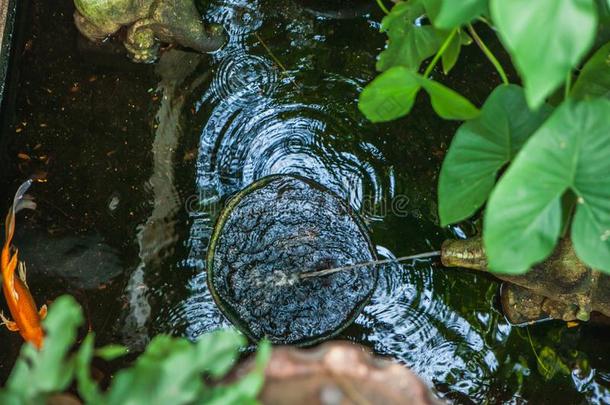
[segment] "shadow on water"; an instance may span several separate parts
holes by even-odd
[[[25,260],[32,263],[31,285],[39,301],[50,300],[65,292],[74,293],[86,307],[90,324],[102,342],[119,341],[140,349],[153,334],[166,332],[195,339],[199,334],[229,325],[212,300],[206,284],[204,258],[215,219],[227,198],[256,180],[269,174],[292,173],[311,178],[342,196],[367,222],[381,259],[437,249],[444,238],[471,234],[471,223],[447,230],[437,227],[435,191],[439,166],[457,124],[438,119],[422,99],[408,118],[384,125],[371,125],[359,113],[356,102],[360,90],[375,76],[374,61],[385,40],[378,32],[381,12],[367,4],[333,9],[318,1],[216,0],[200,6],[206,20],[224,25],[230,40],[222,50],[208,57],[171,49],[155,66],[135,66],[120,56],[105,57],[78,39],[71,21],[72,6],[68,0],[53,3],[32,0],[27,15],[27,27],[19,45],[21,53],[12,66],[10,79],[19,83],[17,94],[6,111],[7,133],[15,134],[11,151],[23,157],[13,162],[24,177],[36,170],[48,171],[49,182],[33,190],[41,209],[17,223],[27,227],[18,243],[27,246]],[[411,367],[443,396],[459,403],[610,401],[609,343],[603,337],[607,331],[587,326],[571,329],[555,322],[531,328],[531,335],[508,324],[496,307],[497,284],[485,275],[441,269],[430,259],[380,267],[379,285],[370,303],[342,338],[362,343]],[[466,50],[449,83],[479,105],[498,81],[486,60],[474,48]],[[534,351],[550,345],[561,355],[588,359],[589,369],[574,360],[572,375],[559,375],[546,382],[539,371]],[[5,376],[19,342],[17,337],[1,332],[3,346],[13,348],[1,358]],[[472,84],[472,76],[489,78]]]

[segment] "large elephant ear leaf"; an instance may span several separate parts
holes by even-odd
[[[428,15],[431,19],[436,27],[443,29],[450,29],[470,22],[484,13],[487,8],[487,0],[422,0]]]
[[[442,166],[439,179],[439,212],[442,225],[458,222],[471,216],[485,203],[495,183],[498,172],[505,165],[510,162],[525,142],[538,128],[550,114],[550,108],[546,106],[533,113],[528,107],[521,87],[514,85],[504,85],[496,88],[488,98],[483,106],[479,117],[463,124],[456,133]]]
[[[602,99],[565,103],[556,110],[523,147],[492,193],[487,207],[484,224],[484,240],[491,270],[504,273],[521,273],[549,255],[555,246],[561,230],[561,197],[569,188],[578,196],[578,202],[572,226],[571,236],[577,254],[587,264],[597,269],[610,273],[610,153],[610,133],[608,129],[608,117],[610,113],[610,101]]]
[[[387,33],[388,41],[386,49],[380,53],[376,68],[380,71],[385,71],[396,66],[403,66],[413,70],[419,69],[421,63],[436,52],[440,46],[436,32],[432,26],[417,23],[418,19],[424,14],[424,9],[418,0],[400,3],[393,7],[390,13],[382,20],[381,31]]]
[[[490,7],[493,20],[499,32],[501,39],[513,57],[516,66],[524,80],[528,104],[533,108],[539,107],[549,95],[562,84],[571,70],[577,66],[593,44],[597,27],[597,10],[594,0],[490,0]]]
[[[577,99],[583,99],[601,97],[610,99],[610,42],[599,49],[587,62],[581,71],[579,76],[572,89],[570,96]]]

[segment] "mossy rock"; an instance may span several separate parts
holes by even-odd
[[[207,259],[208,284],[216,303],[233,324],[254,341],[266,337],[276,344],[309,345],[328,338],[342,331],[357,317],[375,289],[378,275],[373,266],[361,267],[320,277],[300,279],[299,273],[376,260],[375,251],[363,222],[338,196],[311,180],[291,175],[274,175],[262,179],[248,187],[232,198],[222,212],[214,229]]]

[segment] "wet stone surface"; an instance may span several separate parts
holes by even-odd
[[[377,273],[371,265],[316,278],[299,279],[301,273],[374,260],[375,254],[364,225],[337,196],[313,182],[294,176],[281,175],[264,178],[241,192],[228,203],[217,223],[208,257],[208,281],[217,303],[232,322],[253,339],[257,340],[265,336],[275,343],[309,344],[332,336],[351,323],[368,300],[376,285]]]

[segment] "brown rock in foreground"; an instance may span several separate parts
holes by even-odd
[[[419,378],[405,367],[391,361],[374,356],[364,347],[346,342],[329,342],[312,349],[300,349],[286,346],[274,348],[270,361],[266,369],[265,384],[259,398],[262,403],[269,405],[316,405],[354,404],[429,405],[442,404]],[[249,359],[237,369],[233,378],[248,372],[253,365],[253,359]]]

